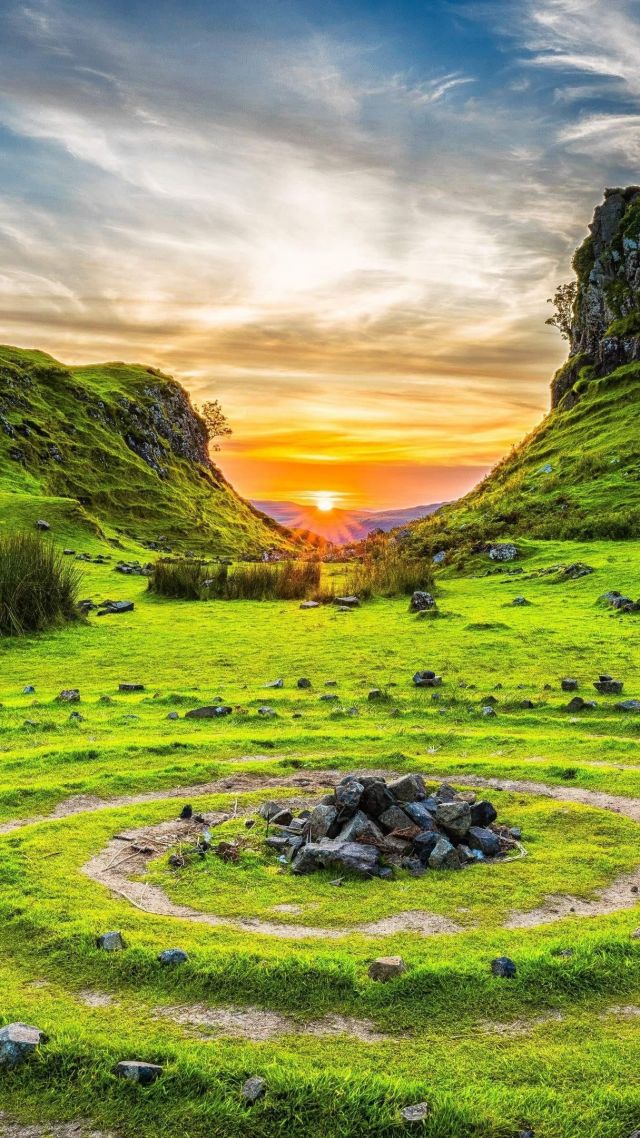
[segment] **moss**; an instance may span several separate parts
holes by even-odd
[[[588,235],[575,252],[572,262],[572,266],[576,274],[580,286],[584,287],[588,280],[589,275],[594,265],[595,261],[592,236]]]
[[[605,334],[606,336],[623,338],[629,336],[633,336],[640,335],[640,309],[636,309],[626,315],[612,322],[609,326]]]

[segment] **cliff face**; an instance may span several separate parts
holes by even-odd
[[[572,389],[580,375],[587,378],[603,376],[623,365],[640,359],[640,187],[633,186],[623,189],[607,189],[603,204],[596,208],[589,235],[576,252],[573,263],[577,278],[577,290],[570,339],[570,358],[557,374],[552,385],[552,407],[556,407]]]
[[[76,500],[96,520],[138,539],[158,541],[160,536],[172,544],[227,554],[255,554],[271,546],[289,547],[288,533],[261,515],[238,496],[209,457],[206,427],[179,383],[153,369],[136,365],[112,364],[68,368],[43,353],[0,347],[0,492]]]

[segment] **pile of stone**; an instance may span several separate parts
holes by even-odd
[[[480,861],[499,858],[516,848],[519,831],[496,824],[497,813],[491,802],[477,799],[473,792],[459,792],[446,783],[430,794],[421,775],[409,774],[390,782],[378,776],[348,776],[312,810],[304,810],[296,816],[287,808],[273,802],[263,804],[259,813],[269,822],[266,843],[295,874],[306,874],[322,869],[353,873],[360,876],[392,878],[394,869],[403,868],[418,876],[428,869],[459,869]]]
[[[633,613],[640,611],[640,601],[636,601],[616,590],[612,590],[602,595],[599,599],[599,603],[620,612]]]
[[[124,561],[120,560],[114,567],[114,571],[124,575],[135,575],[148,576],[151,574],[153,567],[151,563],[145,563],[144,565],[137,560],[129,561]]]

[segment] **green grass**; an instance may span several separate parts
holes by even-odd
[[[625,1138],[640,1122],[640,1093],[629,1075],[640,1058],[640,1018],[610,1011],[612,1007],[640,1005],[640,944],[629,935],[640,923],[640,906],[586,919],[577,916],[526,930],[502,927],[510,910],[536,908],[551,893],[591,898],[639,860],[636,823],[607,810],[506,792],[489,792],[505,821],[523,826],[525,860],[385,883],[349,881],[338,890],[323,875],[305,880],[279,873],[254,832],[231,820],[220,830],[251,837],[238,867],[213,857],[176,875],[161,858],[149,866],[146,877],[193,910],[347,931],[340,939],[277,938],[231,924],[212,926],[146,914],[86,878],[80,868],[117,833],[176,817],[183,797],[127,804],[28,825],[0,836],[0,1018],[39,1024],[51,1037],[35,1059],[2,1078],[2,1107],[26,1122],[85,1118],[126,1138],[322,1136],[394,1138],[411,1132],[399,1115],[401,1106],[426,1099],[433,1109],[421,1132],[429,1138],[512,1138],[527,1124],[538,1138]],[[135,611],[0,645],[0,821],[45,815],[72,795],[110,798],[230,779],[244,781],[190,800],[200,809],[254,810],[264,798],[311,797],[320,792],[294,784],[283,790],[260,786],[264,780],[357,769],[416,770],[463,785],[466,776],[515,778],[640,798],[640,717],[615,711],[615,697],[599,697],[590,685],[605,670],[625,681],[625,696],[640,698],[640,618],[610,613],[596,602],[609,588],[640,596],[640,544],[521,542],[523,575],[481,576],[490,564],[483,554],[469,559],[467,577],[448,570],[438,576],[438,605],[445,619],[425,622],[408,613],[406,598],[376,599],[345,615],[332,606],[301,612],[297,601],[170,601],[147,592],[145,577],[122,577],[112,569],[116,558],[148,560],[144,550],[121,535],[117,551],[60,505],[60,541],[113,556],[108,564],[82,563],[82,596],[134,600]],[[279,1012],[301,1025],[332,1013],[364,1020],[391,1037],[374,1043],[295,1032],[264,1042],[210,1037],[157,1011],[165,1006],[255,1007]],[[405,932],[366,937],[356,926],[412,909],[423,909],[455,920],[460,932],[432,937]],[[149,1090],[124,1085],[110,1074],[115,1061],[135,1057],[162,1061],[166,1074]],[[366,977],[371,957],[397,952],[406,959],[407,974],[387,986]],[[599,705],[589,714],[570,715],[558,681],[571,674]],[[240,1099],[242,1081],[255,1072],[268,1078],[268,1097],[249,1111]],[[594,567],[591,577],[559,583],[538,570],[580,560]],[[220,721],[184,719],[184,711],[219,697],[235,711]],[[97,932],[121,928],[129,947],[113,957],[94,947]],[[490,959],[505,952],[518,963],[515,981],[498,981],[489,974]],[[445,680],[436,693],[413,688],[413,671],[434,666]],[[187,949],[190,962],[176,970],[161,967],[156,953],[175,944]],[[322,587],[341,593],[345,580],[343,566],[323,568]],[[73,710],[55,701],[60,689],[78,686],[82,700]],[[108,1007],[86,1007],[85,990],[111,994]],[[496,718],[484,719],[480,710],[489,694],[498,698]],[[122,681],[145,683],[143,693],[118,693]],[[385,688],[388,701],[368,702],[371,687]],[[300,904],[300,914],[273,911],[279,904]],[[509,605],[518,593],[532,602],[527,608]],[[309,692],[295,687],[302,675],[313,681]],[[267,703],[277,714],[265,720],[257,711]]]

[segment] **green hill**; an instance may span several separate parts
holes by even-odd
[[[640,413],[640,188],[606,190],[604,203],[596,209],[589,235],[577,251],[573,261],[576,277],[569,329],[570,355],[564,366],[556,373],[551,386],[551,411],[537,429],[496,466],[483,482],[463,498],[410,528],[410,543],[427,551],[517,534],[556,539],[628,538],[640,536],[640,438],[637,430]]]
[[[256,554],[268,547],[289,545],[287,531],[262,515],[238,496],[209,458],[205,425],[192,406],[185,391],[176,381],[149,367],[116,363],[68,368],[44,353],[0,346],[0,526],[32,524],[40,517],[64,532],[79,525],[97,534],[119,533],[140,542],[226,554]]]

